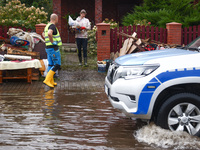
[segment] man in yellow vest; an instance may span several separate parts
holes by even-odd
[[[50,22],[45,27],[43,35],[45,38],[46,49],[45,49],[47,53],[47,57],[49,65],[48,68],[48,72],[44,81],[42,82],[44,83],[50,87],[53,87],[57,85],[58,84],[54,82],[54,78],[53,78],[55,73],[59,68],[60,70],[61,62],[61,54],[60,56],[59,46],[63,45],[62,44],[61,38],[58,30],[56,26],[56,25],[58,22],[58,17],[56,14],[52,14],[50,18]]]

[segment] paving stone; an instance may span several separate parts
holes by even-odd
[[[71,91],[77,92],[81,91],[88,92],[92,92],[97,90],[103,91],[105,75],[107,74],[98,73],[98,71],[92,70],[86,69],[88,70],[82,70],[80,66],[80,69],[72,70],[74,71],[68,70],[61,70],[59,73],[59,79],[55,79],[58,84],[55,88],[55,90],[61,90],[70,92]],[[12,91],[13,94],[22,93],[33,93],[45,91],[50,90],[48,89],[50,88],[43,84],[42,80],[38,81],[33,81],[32,84],[27,83],[26,80],[4,80],[2,84],[0,84],[0,95],[4,93]],[[70,55],[66,55],[66,63],[77,65],[78,61],[77,55],[75,54],[68,54]]]

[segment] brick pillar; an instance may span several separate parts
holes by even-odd
[[[173,23],[168,23],[166,24],[167,32],[167,43],[170,44],[176,44],[181,45],[181,40],[182,36],[181,32],[182,34],[182,25],[181,23],[171,22]]]
[[[61,35],[61,39],[63,35],[64,36],[61,30],[62,21],[61,23],[62,18],[61,15],[62,15],[61,10],[61,5],[62,7],[61,2],[61,0],[53,0],[53,13],[57,14],[58,16],[58,24],[56,26],[58,29]]]
[[[105,59],[110,59],[110,24],[103,23],[99,23],[98,25],[97,23],[97,60],[100,61],[104,60]]]
[[[102,0],[95,0],[95,24],[103,22],[102,21]]]
[[[44,29],[46,25],[47,24],[40,23],[42,24],[37,24],[35,25],[36,31],[36,33],[42,36],[43,31],[44,33]]]

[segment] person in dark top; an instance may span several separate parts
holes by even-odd
[[[55,25],[53,24],[51,24],[48,29],[49,31],[51,29],[53,31],[53,35],[57,35],[57,30]],[[58,47],[57,45],[49,45],[51,46],[46,46],[46,48],[54,48],[55,51],[56,49],[57,51]]]
[[[44,83],[50,87],[53,87],[57,85],[57,83],[55,83],[53,77],[55,73],[59,68],[60,70],[61,62],[61,57],[59,49],[59,45],[60,47],[62,44],[61,38],[58,30],[56,26],[56,25],[58,22],[58,17],[56,14],[52,14],[50,18],[50,22],[45,27],[43,35],[45,39],[46,49],[45,49],[47,53],[47,57],[49,65],[48,68],[48,72],[44,81],[42,82]]]

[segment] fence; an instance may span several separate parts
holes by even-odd
[[[196,39],[196,38],[200,36],[200,25],[196,26],[191,26],[188,28],[186,27],[182,29],[182,39],[181,44],[187,45],[188,44],[192,41]]]
[[[126,33],[130,36],[133,32],[137,32],[137,37],[140,38],[144,39],[146,38],[150,38],[161,43],[172,44],[176,44],[180,45],[184,44],[186,45],[200,36],[200,25],[198,26],[192,26],[188,28],[182,28],[182,24],[180,23],[172,22],[166,24],[166,29],[155,27],[135,26],[121,27],[113,29],[110,29],[110,25],[109,24],[101,23],[97,24],[97,40],[98,38],[97,45],[97,59],[99,60],[110,59],[110,52],[115,52],[119,51],[126,37],[122,37],[122,36],[117,34],[117,33],[122,32]]]
[[[138,25],[138,26],[133,25],[133,26],[114,28],[116,29],[111,29],[110,34],[110,48],[111,52],[119,52],[122,47],[124,40],[128,39],[127,38],[120,35],[118,33],[122,32],[128,34],[128,35],[132,35],[135,31],[137,34],[137,38],[145,39],[150,38],[152,39],[150,40],[154,40],[161,43],[167,43],[167,29],[155,27],[143,26]]]
[[[4,37],[5,38],[9,38],[9,35],[7,35],[8,29],[12,27],[1,26],[0,27],[0,36]],[[18,28],[23,30],[24,31],[29,31],[30,33],[31,29],[24,28],[20,27],[13,27],[14,28]]]

